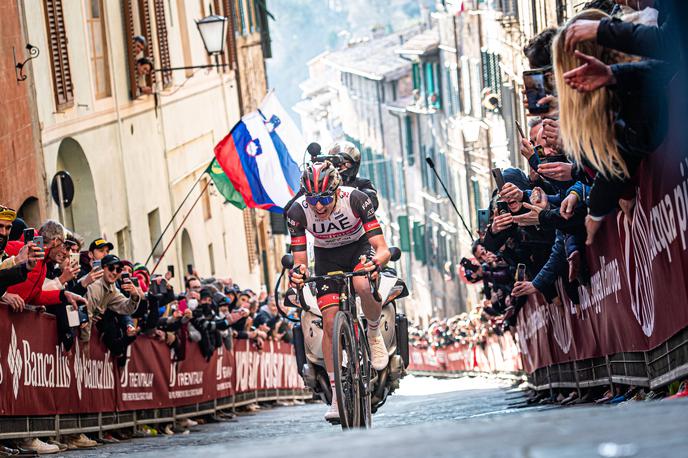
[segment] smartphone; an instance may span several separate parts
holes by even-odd
[[[550,108],[549,104],[538,105],[538,101],[547,95],[546,87],[548,84],[546,76],[548,69],[545,68],[523,71],[523,80],[525,88],[528,105],[528,111],[532,114],[539,114],[548,112]]]
[[[492,168],[491,172],[495,180],[498,189],[500,192],[503,186],[504,186],[505,182],[503,178],[502,172],[500,168]]]
[[[33,228],[28,228],[24,229],[23,234],[24,243],[27,244],[28,242],[33,240],[35,233],[35,229]]]
[[[79,265],[80,254],[78,253],[70,253],[70,263],[73,268],[76,267],[80,266]]]
[[[175,269],[174,265],[168,265],[167,267],[167,271],[170,272],[172,278],[176,277],[175,276]]]
[[[477,216],[478,229],[482,232],[486,230],[489,223],[489,210],[487,209],[478,209]]]
[[[78,310],[74,307],[70,305],[66,305],[66,313],[69,327],[78,327],[80,324],[80,318]]]
[[[517,130],[519,134],[522,139],[528,139],[525,134],[519,122],[517,121],[515,121],[515,123]]]
[[[131,282],[130,275],[128,272],[122,272],[120,278],[123,283],[130,282]]]
[[[94,260],[92,263],[92,269],[101,268],[101,260]]]
[[[534,151],[537,156],[540,160],[543,160],[545,158],[545,154],[544,147],[541,145],[538,145],[534,146]]]
[[[515,275],[515,281],[519,282],[520,281],[525,281],[526,279],[526,268],[525,264],[520,263],[516,265],[518,266],[517,267]]]
[[[33,243],[41,249],[41,251],[44,250],[44,241],[42,236],[41,236],[38,235],[33,237]]]
[[[192,264],[188,264],[187,267],[187,271],[188,275],[193,275],[193,266]]]

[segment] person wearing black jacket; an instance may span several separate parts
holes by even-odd
[[[577,44],[584,41],[595,41],[602,46],[629,54],[672,62],[677,62],[681,57],[679,49],[674,42],[677,31],[677,22],[670,12],[666,1],[654,0],[641,0],[636,4],[642,9],[648,7],[655,8],[658,12],[658,25],[654,26],[624,21],[618,18],[606,17],[596,20],[582,20],[572,24],[568,31],[565,44],[568,52],[573,52]]]
[[[350,142],[343,141],[336,143],[330,147],[328,155],[324,156],[313,156],[313,162],[321,162],[325,160],[330,160],[338,169],[342,178],[342,184],[345,186],[353,187],[365,193],[371,200],[376,211],[379,206],[379,201],[377,195],[377,191],[371,180],[357,176],[360,166],[361,158],[361,154],[357,147]],[[284,212],[285,217],[293,203],[305,193],[302,187],[291,200],[285,205]],[[317,150],[319,153],[319,145],[312,143],[309,147],[309,152],[313,145],[317,145]]]

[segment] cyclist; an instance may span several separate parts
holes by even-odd
[[[363,269],[371,272],[384,265],[390,260],[391,255],[376,216],[371,199],[363,192],[350,187],[340,186],[341,180],[339,172],[329,161],[309,165],[303,173],[301,183],[304,193],[288,211],[287,218],[295,266],[290,273],[290,282],[297,287],[303,286],[304,278],[308,276],[306,242],[306,230],[314,236],[315,275],[323,275],[335,271],[357,271]],[[334,320],[339,304],[339,294],[336,282],[325,282],[317,285],[318,304],[323,317],[323,354],[333,394],[331,406],[324,418],[329,421],[339,418],[337,402],[334,387],[334,372],[331,348]],[[373,297],[368,279],[364,277],[353,277],[353,285],[361,301],[362,308],[367,320],[367,333],[371,351],[371,364],[377,370],[383,370],[388,364],[388,353],[379,329],[382,306]]]

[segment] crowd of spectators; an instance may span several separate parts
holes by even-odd
[[[28,227],[13,209],[0,205],[0,307],[8,307],[12,313],[49,313],[55,315],[59,345],[64,353],[81,351],[85,357],[90,357],[90,340],[96,338],[102,341],[116,364],[124,366],[128,358],[127,347],[137,339],[157,339],[169,347],[174,361],[184,360],[188,345],[199,345],[203,355],[208,361],[219,347],[232,348],[234,339],[248,339],[255,350],[260,351],[268,340],[291,342],[291,323],[279,316],[274,297],[263,288],[257,293],[249,289],[243,289],[230,279],[202,278],[194,270],[184,278],[184,291],[175,292],[171,283],[174,269],[170,267],[164,275],[151,274],[145,265],[120,258],[113,253],[113,244],[101,238],[91,241],[87,247],[83,239],[54,220],[46,220],[38,230]],[[83,448],[95,445],[94,441],[81,434],[67,439],[67,444],[73,448]],[[45,452],[57,446],[31,439],[18,446]]]
[[[456,343],[472,347],[485,345],[489,337],[501,333],[497,324],[497,320],[485,313],[482,307],[478,306],[470,312],[465,312],[447,319],[433,319],[426,328],[409,326],[409,344],[419,349],[437,349],[451,346]]]
[[[578,304],[578,287],[590,283],[584,247],[591,244],[603,220],[620,208],[628,221],[632,220],[635,201],[634,177],[641,161],[655,150],[664,139],[667,128],[667,91],[682,62],[679,47],[669,45],[675,30],[671,9],[661,0],[622,1],[598,0],[588,4],[579,13],[557,28],[550,28],[539,33],[523,49],[532,70],[525,73],[524,104],[529,112],[529,121],[520,144],[520,152],[529,165],[527,170],[512,168],[492,170],[497,186],[470,257],[463,258],[461,264],[467,281],[483,284],[484,299],[481,314],[498,319],[499,329],[513,326],[528,295],[539,293],[550,303],[560,305],[564,294]],[[448,323],[438,323],[429,332],[433,344],[450,340],[457,332],[447,331]]]

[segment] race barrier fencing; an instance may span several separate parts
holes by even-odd
[[[500,372],[507,373],[517,373],[522,371],[521,360],[518,348],[509,334],[502,336],[493,336],[487,339],[484,345],[472,345],[455,343],[448,347],[421,349],[411,346],[409,350],[410,362],[408,370],[417,373],[457,373],[471,372],[494,373]]]
[[[174,363],[169,348],[160,341],[140,336],[129,348],[129,358],[123,368],[119,368],[95,333],[89,343],[90,357],[86,358],[77,343],[75,351],[66,356],[58,347],[55,320],[50,314],[14,313],[0,305],[0,437],[17,437],[27,433],[25,425],[39,417],[51,424],[50,431],[59,431],[60,416],[80,423],[80,418],[90,417],[92,422],[105,416],[133,419],[137,417],[163,421],[202,412],[210,413],[217,409],[232,408],[255,401],[287,399],[306,399],[312,396],[305,388],[298,373],[292,344],[266,342],[264,350],[259,351],[246,340],[235,340],[232,352],[220,347],[208,361],[201,355],[199,345],[187,341],[185,360]],[[90,425],[91,431],[133,424],[129,421],[123,422],[113,421],[108,424]],[[66,429],[80,431],[84,429],[71,427]]]
[[[688,336],[688,215],[688,133],[682,121],[687,118],[685,85],[676,84],[671,94],[673,103],[667,136],[662,146],[643,161],[634,181],[636,200],[630,220],[620,211],[604,220],[592,247],[588,247],[587,258],[590,271],[590,285],[578,288],[579,304],[575,304],[558,285],[563,306],[547,304],[541,296],[531,296],[518,318],[517,335],[525,370],[533,375],[534,385],[624,383],[656,387],[688,375]]]

